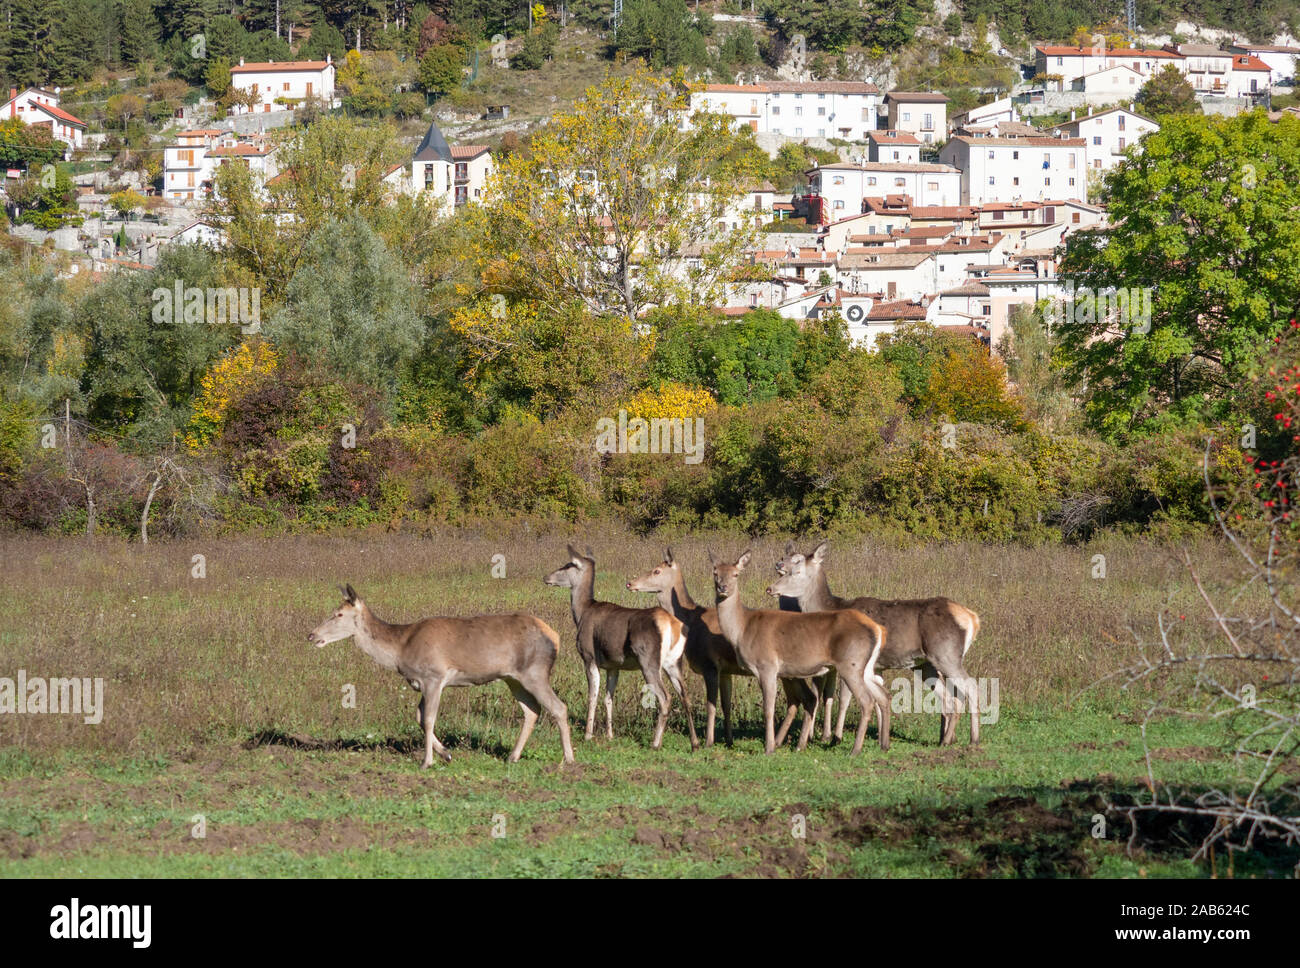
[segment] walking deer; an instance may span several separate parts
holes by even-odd
[[[969,706],[971,744],[979,743],[978,689],[964,666],[964,658],[980,628],[979,614],[946,597],[906,600],[884,600],[867,597],[844,599],[830,593],[824,567],[830,544],[822,541],[809,556],[797,553],[791,543],[776,567],[781,576],[767,589],[771,594],[795,597],[802,611],[811,613],[852,608],[871,617],[887,629],[886,643],[877,664],[878,668],[910,668],[921,660],[926,678],[934,678],[942,701],[940,745],[953,744],[962,705],[944,684],[949,682]],[[841,682],[840,705],[835,730],[836,738],[842,738],[849,692]],[[829,707],[823,727],[824,732],[830,728]],[[870,717],[870,707],[863,706],[863,719]]]
[[[607,737],[613,739],[612,713],[614,692],[621,671],[639,669],[657,701],[659,711],[651,748],[660,749],[670,709],[670,698],[662,683],[662,676],[665,672],[683,701],[692,751],[699,748],[681,666],[686,640],[686,630],[681,621],[660,607],[634,608],[596,600],[594,595],[595,561],[591,549],[584,555],[569,544],[570,561],[544,578],[546,585],[571,588],[571,609],[577,632],[577,648],[587,674],[588,700],[585,739],[593,738],[601,669],[606,672],[605,708]]]
[[[689,666],[705,680],[707,713],[705,739],[705,747],[714,745],[717,704],[721,693],[726,746],[733,745],[731,720],[732,700],[732,675],[753,676],[752,672],[740,662],[734,649],[722,633],[716,609],[698,605],[689,594],[671,548],[666,548],[663,562],[648,572],[628,582],[628,590],[656,593],[660,607],[674,615],[686,628],[685,658]],[[793,722],[797,709],[803,707],[809,716],[815,716],[818,706],[818,695],[803,679],[783,679],[782,683],[787,699],[786,715],[775,735],[775,745],[782,745]]]
[[[552,689],[550,678],[558,654],[559,636],[549,625],[532,615],[520,614],[425,618],[410,624],[393,624],[379,619],[350,585],[345,586],[343,601],[331,616],[307,636],[310,643],[318,647],[350,637],[383,668],[395,670],[421,695],[416,717],[424,732],[425,752],[422,768],[431,768],[435,751],[447,763],[452,758],[434,734],[441,693],[447,687],[478,685],[504,679],[523,711],[524,721],[517,741],[507,760],[517,762],[543,709],[554,718],[560,730],[564,763],[574,763],[566,706]]]
[[[739,596],[739,579],[752,557],[747,550],[733,565],[717,560],[710,551],[719,621],[724,636],[735,649],[740,660],[757,675],[763,697],[765,720],[765,753],[774,752],[774,714],[776,681],[782,677],[810,679],[834,669],[865,710],[872,701],[878,703],[883,715],[879,739],[881,750],[889,748],[889,705],[887,695],[874,676],[874,668],[886,637],[884,629],[869,617],[853,610],[810,613],[745,608]],[[860,723],[852,753],[857,755],[863,746],[867,717]],[[805,745],[813,723],[812,716],[805,718],[800,745]]]

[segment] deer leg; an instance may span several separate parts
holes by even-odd
[[[417,709],[417,722],[422,731],[424,722],[425,699],[422,693]]]
[[[804,701],[803,706],[805,712],[804,719],[796,748],[799,752],[805,749],[813,732],[821,698],[819,690],[813,681],[809,681],[805,685]]]
[[[864,711],[857,728],[854,745],[850,755],[857,755],[861,752],[869,719],[867,713],[871,702],[863,675],[865,663],[856,663],[850,664],[846,663],[840,670],[840,679],[847,684],[852,694]]]
[[[732,676],[728,673],[720,673],[719,678],[720,697],[722,705],[724,722],[725,741],[728,748],[733,747],[732,718]]]
[[[836,692],[837,674],[832,670],[823,677],[822,692],[822,697],[824,704],[824,714],[822,736],[822,743],[829,743],[832,735],[832,709]]]
[[[555,692],[547,674],[533,673],[525,680],[524,684],[547,712],[555,720],[560,732],[563,752],[563,762],[571,764],[575,762],[566,705]]]
[[[715,725],[718,699],[719,681],[717,668],[709,668],[704,671],[703,675],[706,691],[706,723],[705,746],[710,747],[714,744],[715,734]]]
[[[516,743],[506,761],[512,763],[519,761],[523,749],[532,733],[538,719],[540,711],[540,705],[535,697],[518,682],[511,680],[506,681],[514,697],[523,711],[524,720]]]
[[[806,703],[806,686],[803,680],[788,679],[782,680],[783,692],[786,699],[786,711],[782,722],[775,733],[775,742],[777,746],[783,745],[800,707]]]
[[[669,678],[682,700],[686,715],[688,730],[692,751],[697,750],[700,746],[695,730],[693,719],[693,711],[687,695],[684,678],[680,661],[666,669]]]
[[[444,681],[439,679],[422,682],[422,691],[425,697],[425,706],[423,716],[423,722],[425,738],[425,753],[422,768],[430,768],[433,763],[433,755],[435,751],[446,762],[451,762],[451,756],[434,735],[434,731],[442,689],[444,688]]]
[[[662,673],[656,657],[652,661],[648,658],[641,661],[642,672],[646,682],[655,697],[657,705],[657,715],[655,729],[651,748],[655,750],[660,749],[670,709],[671,698],[664,688],[662,680]]]
[[[774,724],[777,678],[775,674],[769,671],[758,675],[763,700],[765,727],[765,754],[771,754],[775,751]]]
[[[588,705],[585,732],[585,740],[590,741],[593,737],[595,722],[597,702],[600,688],[600,670],[594,662],[587,665],[586,670],[588,689]]]
[[[619,669],[609,669],[606,673],[606,685],[604,701],[605,715],[607,738],[612,740],[614,736],[612,721],[613,701],[614,694],[620,673]]]
[[[964,704],[971,718],[971,745],[979,744],[979,705],[977,685],[974,679],[969,675],[961,660],[945,664],[942,677],[953,691],[951,702],[955,708],[951,717],[945,716],[943,735],[944,746],[955,742],[955,735]],[[945,701],[949,691],[945,688]]]
[[[852,694],[849,685],[840,676],[839,689],[839,706],[834,733],[834,738],[837,743],[842,741],[849,704]]]

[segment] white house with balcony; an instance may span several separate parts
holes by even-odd
[[[320,98],[327,107],[333,106],[336,70],[329,54],[324,61],[246,62],[241,58],[239,64],[231,67],[231,86],[244,90],[255,89],[261,99],[251,109],[240,106],[232,109],[235,113],[266,112],[289,109],[308,98]]]
[[[1068,88],[1074,80],[1119,66],[1127,66],[1145,80],[1168,64],[1173,64],[1183,71],[1184,56],[1177,51],[1165,49],[1108,49],[1103,46],[1088,47],[1046,45],[1035,47],[1035,64],[1038,75],[1057,75],[1061,77],[1063,86]]]
[[[1052,130],[1071,139],[1082,139],[1085,143],[1088,168],[1092,171],[1108,171],[1122,160],[1127,150],[1137,144],[1146,135],[1159,130],[1159,125],[1153,120],[1132,110],[1119,107],[1074,119],[1055,126]]]
[[[921,141],[927,144],[945,141],[948,135],[947,108],[950,99],[938,92],[909,92],[891,91],[886,95],[884,103],[888,112],[888,129],[913,134]]]
[[[807,172],[810,195],[821,199],[822,213],[820,221],[827,223],[865,212],[865,199],[870,196],[907,195],[920,206],[954,206],[959,204],[962,173],[950,164],[869,162],[855,164],[846,162],[819,166]]]
[[[858,81],[772,81],[752,84],[716,84],[700,86],[691,95],[691,110],[729,115],[739,127],[747,127],[757,133],[770,133],[798,139],[813,138],[834,138],[862,142],[877,126],[880,91],[874,84]]]
[[[232,133],[219,129],[191,129],[177,133],[176,143],[164,147],[163,197],[176,201],[190,201],[202,199],[210,189],[214,165],[214,160],[208,157],[208,152],[224,140],[232,144],[236,141]]]
[[[411,191],[417,194],[423,193],[435,199],[445,213],[449,213],[463,205],[481,200],[487,187],[487,182],[495,167],[488,147],[480,145],[449,145],[436,123],[432,123],[414,153],[410,163],[409,183]]]
[[[39,88],[28,88],[20,92],[15,88],[10,88],[8,100],[0,106],[0,119],[18,118],[28,125],[47,128],[55,140],[61,141],[71,149],[83,148],[88,124],[60,107],[60,95],[58,91],[50,91]]]
[[[990,202],[1018,202],[1024,200],[1087,200],[1086,144],[1082,138],[1048,137],[975,137],[960,135],[952,138],[940,151],[940,160],[960,171],[960,205],[983,205]]]

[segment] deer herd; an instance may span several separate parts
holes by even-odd
[[[748,550],[732,563],[710,556],[716,607],[699,606],[691,596],[670,548],[659,565],[626,583],[629,590],[656,594],[658,604],[647,608],[628,607],[595,599],[595,554],[568,545],[569,561],[545,577],[545,584],[569,589],[578,653],[588,679],[585,739],[594,738],[601,671],[605,671],[605,735],[613,739],[613,697],[621,671],[639,670],[658,707],[652,749],[661,747],[671,705],[664,675],[682,700],[692,751],[700,747],[686,685],[683,662],[704,679],[706,696],[705,746],[714,745],[717,704],[721,700],[726,745],[732,746],[732,676],[757,677],[763,701],[765,753],[783,744],[797,714],[804,714],[796,749],[805,749],[824,704],[822,741],[829,742],[837,682],[839,705],[833,736],[842,740],[849,699],[856,700],[862,711],[851,753],[860,753],[873,712],[881,751],[890,746],[890,699],[877,670],[911,668],[919,662],[941,697],[940,744],[952,744],[964,705],[969,709],[971,744],[979,743],[978,690],[963,661],[981,625],[977,613],[946,597],[907,600],[845,599],[831,594],[824,569],[829,545],[823,541],[807,556],[788,545],[766,593],[780,599],[781,609],[748,608],[739,597],[740,577],[752,560]],[[543,709],[558,723],[565,764],[574,762],[567,708],[550,684],[561,638],[546,622],[527,614],[426,618],[406,625],[384,622],[348,584],[337,610],[308,637],[318,647],[351,637],[379,666],[396,671],[421,695],[416,718],[424,733],[424,768],[452,757],[434,733],[441,694],[446,687],[480,685],[503,679],[523,711],[523,724],[508,761],[517,762]],[[778,682],[785,696],[784,721],[775,725]]]

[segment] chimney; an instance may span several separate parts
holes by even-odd
[[[332,56],[329,52],[327,52],[326,64],[332,63]]]
[[[10,116],[15,118],[16,114],[16,105],[17,89],[12,87],[10,89],[10,107],[11,111]]]
[[[1070,111],[1070,115],[1069,117],[1070,121],[1074,121],[1076,117],[1076,111],[1072,108]]]
[[[241,57],[239,63],[239,67],[243,67],[245,63],[245,61],[243,57]]]

